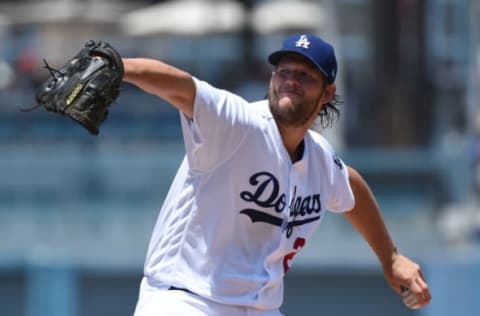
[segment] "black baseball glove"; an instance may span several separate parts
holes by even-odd
[[[91,134],[98,135],[100,126],[105,120],[108,114],[108,109],[118,96],[123,74],[123,65],[120,54],[108,43],[101,41],[88,41],[80,51],[60,69],[55,69],[49,66],[45,60],[45,67],[49,70],[51,77],[41,84],[37,90],[35,96],[38,106],[43,106],[47,111],[56,112],[71,118],[87,129]]]

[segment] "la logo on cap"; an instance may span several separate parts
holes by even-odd
[[[310,41],[308,39],[306,35],[301,35],[298,41],[295,42],[296,47],[302,47],[306,49],[308,49],[310,45]]]

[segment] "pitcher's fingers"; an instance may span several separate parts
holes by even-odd
[[[428,286],[424,280],[425,279],[417,278],[416,281],[421,290],[421,292],[424,301],[429,302],[431,299],[431,294]]]

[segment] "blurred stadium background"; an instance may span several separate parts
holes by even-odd
[[[369,181],[384,212],[385,219],[400,250],[420,262],[431,285],[433,300],[430,306],[418,312],[406,309],[385,283],[375,256],[341,216],[329,215],[307,247],[295,259],[295,263],[286,280],[286,299],[283,311],[286,315],[365,315],[480,316],[480,104],[480,3],[475,0],[411,0],[237,1],[55,0],[0,1],[0,312],[3,316],[80,316],[131,315],[134,308],[147,244],[158,210],[183,153],[178,114],[161,101],[126,84],[97,138],[89,135],[79,125],[41,110],[21,114],[18,109],[34,105],[34,89],[47,75],[41,59],[45,57],[52,66],[60,66],[89,39],[106,39],[124,55],[160,58],[218,86],[235,91],[251,101],[264,96],[270,70],[265,58],[287,33],[302,31],[317,33],[335,44],[340,66],[339,89],[345,101],[341,121],[331,130],[323,131],[340,152],[345,161],[359,169]]]

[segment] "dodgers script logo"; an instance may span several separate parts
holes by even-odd
[[[297,188],[294,187],[293,195],[288,206],[289,210],[289,218],[294,219],[284,224],[284,219],[262,211],[253,207],[241,210],[240,213],[246,215],[251,219],[252,223],[259,222],[267,223],[275,226],[284,227],[286,230],[286,237],[288,238],[292,235],[294,227],[303,225],[320,219],[321,205],[320,194],[316,194],[304,196],[297,196]],[[273,209],[276,213],[281,214],[287,206],[287,199],[286,194],[280,192],[280,185],[278,180],[273,174],[266,172],[259,172],[254,174],[250,177],[249,182],[252,186],[251,191],[241,191],[240,196],[244,201],[252,203],[253,205],[264,209],[268,208]]]

